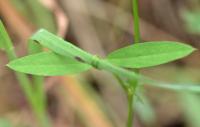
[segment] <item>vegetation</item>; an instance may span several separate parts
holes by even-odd
[[[174,61],[185,57],[193,53],[196,49],[189,45],[180,42],[168,41],[161,41],[141,42],[138,8],[138,0],[132,0],[133,5],[134,35],[134,42],[132,45],[118,49],[109,54],[104,58],[91,54],[83,50],[69,42],[51,33],[44,29],[41,29],[31,36],[28,42],[29,44],[29,54],[26,56],[21,58],[17,58],[12,42],[6,31],[2,22],[0,22],[0,48],[5,51],[10,61],[7,65],[10,68],[15,71],[16,76],[36,116],[41,127],[48,127],[52,126],[46,111],[46,97],[44,91],[43,76],[57,76],[78,74],[87,71],[92,68],[107,71],[113,74],[119,82],[126,94],[128,102],[128,110],[127,127],[132,127],[133,125],[135,98],[140,98],[140,95],[137,95],[138,88],[145,85],[150,85],[156,87],[168,89],[184,93],[184,95],[188,94],[188,99],[190,95],[185,92],[194,93],[200,93],[200,87],[194,84],[188,85],[166,83],[146,76],[139,73],[140,69],[156,66]],[[34,76],[31,79],[25,74],[30,74]],[[43,51],[42,48],[48,48],[48,51]]]

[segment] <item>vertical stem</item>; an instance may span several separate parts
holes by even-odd
[[[32,80],[34,88],[33,87],[34,91],[35,97],[34,95],[37,104],[34,109],[35,109],[35,115],[36,115],[41,126],[42,127],[49,127],[51,126],[50,121],[48,117],[48,115],[46,111],[46,100],[47,102],[44,88],[44,77],[40,76],[37,76],[33,75],[32,78]],[[29,39],[28,42],[28,50],[29,54],[35,54],[41,52],[42,52],[43,49],[42,46]]]
[[[33,85],[31,81],[30,81],[27,75],[22,73],[16,72],[15,73],[15,74],[24,93],[31,107],[38,119],[39,123],[41,126],[42,127],[50,127],[50,124],[46,116],[47,116],[44,111],[45,111],[43,104],[38,104],[38,98],[41,100],[39,97],[37,98],[37,92],[36,94],[32,87]],[[13,60],[17,59],[17,56],[14,50],[14,47],[12,42],[3,24],[0,19],[0,48],[4,49],[10,61]]]
[[[132,127],[133,125],[133,116],[134,118],[133,109],[134,95],[134,93],[130,93],[132,94],[128,94],[128,114],[127,127]]]
[[[137,43],[138,43],[142,40],[140,40],[141,38],[140,37],[140,33],[139,18],[138,4],[138,0],[132,0],[132,9],[133,13],[132,11],[133,15],[133,22],[134,20],[133,24],[134,22],[133,29],[134,33],[133,34],[134,38],[134,42]]]
[[[7,56],[10,61],[16,59],[17,57],[15,53],[13,45],[11,40],[3,24],[0,19],[0,42],[2,46],[3,47],[0,47],[1,48],[5,50]],[[32,85],[30,81],[26,75],[21,73],[16,72],[15,74],[21,86],[22,87],[25,94],[29,102],[32,104],[34,103],[34,101],[32,97],[32,91],[31,87]]]
[[[136,80],[134,81],[132,81],[128,84],[130,84],[128,94],[128,114],[127,127],[131,127],[133,126],[134,110],[134,101],[135,87],[137,87],[138,81]],[[138,0],[132,0],[133,21],[134,21],[133,24],[134,24],[133,27],[133,31],[134,43],[137,44],[135,43],[140,43],[141,39],[140,34],[139,17],[138,4]],[[139,70],[137,69],[135,70],[133,70],[137,73],[139,73]]]

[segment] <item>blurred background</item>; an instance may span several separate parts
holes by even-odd
[[[102,57],[116,49],[129,45],[133,43],[132,29],[133,25],[131,10],[132,8],[131,0],[0,0],[0,18],[6,26],[8,32],[12,39],[18,56],[23,56],[27,54],[27,40],[37,29],[44,28],[84,49],[89,52]],[[93,69],[85,73],[79,75],[56,77],[46,77],[44,85],[48,103],[48,113],[54,127],[124,127],[127,117],[127,102],[125,94],[116,80],[111,74]],[[189,44],[198,49],[200,48],[200,0],[139,0],[140,22],[142,41],[159,41],[164,40],[177,41]],[[146,85],[138,94],[137,103],[134,104],[135,112],[134,127],[200,127],[200,95],[182,92],[177,92],[155,88]],[[0,127],[37,127],[37,123],[29,105],[12,71],[5,66],[9,62],[5,53],[0,51]],[[199,70],[200,64],[200,55],[198,50],[188,57],[171,63],[156,67],[142,69],[141,73],[154,79],[169,82],[200,83],[200,74]]]

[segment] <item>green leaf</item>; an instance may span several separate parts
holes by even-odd
[[[67,41],[66,41],[59,37],[49,32],[44,29],[42,29],[37,32],[31,37],[31,40],[35,40],[34,41],[39,43],[43,46],[48,48],[54,52],[60,55],[61,55],[69,57],[76,59],[77,57],[80,58],[79,61],[82,61],[90,63],[93,56],[93,55],[90,54],[86,52]]]
[[[91,66],[77,61],[71,58],[58,55],[52,52],[44,52],[40,53],[28,56],[12,61],[7,66],[16,71],[18,71],[24,73],[32,74],[36,75],[49,76],[61,75],[70,74],[74,74],[82,72],[88,70]]]
[[[148,85],[155,87],[161,88],[174,91],[179,92],[184,92],[182,91],[188,92],[199,93],[200,91],[200,85],[198,84],[189,84],[191,85],[187,84],[189,85],[183,84],[176,84],[162,83],[158,81],[152,80],[153,81],[148,81],[145,83],[149,82]]]
[[[106,70],[118,75],[124,76],[127,78],[133,79],[134,78],[138,78],[139,75],[138,75],[133,72],[131,72],[122,68],[115,66],[111,63],[105,60],[103,60],[94,55],[91,54],[77,47],[69,42],[68,42],[57,36],[43,29],[41,29],[32,36],[31,39],[39,43],[43,46],[48,48],[54,52],[60,55],[69,57],[78,61],[81,62],[88,64],[100,70]]]
[[[0,49],[4,50],[6,47],[6,46],[10,48],[11,47],[13,46],[11,45],[6,45],[8,44],[12,44],[10,39],[3,24],[1,20],[0,21]],[[10,43],[7,43],[8,42]]]
[[[39,44],[30,39],[28,41],[28,52],[31,56],[31,54],[35,54],[43,51],[43,47]]]
[[[159,88],[169,90],[176,92],[184,92],[182,91],[187,92],[200,93],[200,84],[192,83],[168,83],[161,81],[152,79],[152,78],[144,76],[145,75],[140,75],[140,77],[139,81],[140,81],[139,85],[141,86],[148,85],[150,86]]]
[[[132,68],[141,68],[154,66],[162,64],[176,60],[186,56],[193,52],[195,49],[192,47],[188,45],[182,43],[174,42],[165,41],[161,42],[149,42],[141,43],[126,47],[115,51],[108,55],[107,60],[112,63],[119,66],[123,67]]]

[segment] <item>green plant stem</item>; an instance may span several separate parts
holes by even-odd
[[[44,106],[38,106],[38,99],[41,100],[38,98],[37,98],[34,90],[32,86],[34,86],[33,85],[27,75],[22,73],[16,72],[15,73],[15,74],[20,85],[30,105],[38,119],[39,123],[40,123],[41,127],[49,127],[49,123],[47,123],[47,122],[44,111]],[[4,27],[2,22],[0,20],[0,43],[4,44],[3,45],[3,47],[2,47],[5,51],[10,62],[11,61],[17,59],[17,56],[14,50],[14,47],[10,38],[6,31],[5,27]]]
[[[129,93],[127,97],[128,97],[128,114],[127,123],[127,127],[132,127],[133,123],[133,118],[134,116],[133,111],[133,107],[134,103],[133,105],[134,101],[134,93]]]
[[[127,83],[122,80],[119,76],[115,75],[115,76],[118,81],[122,86],[124,90],[127,94],[128,104],[128,112],[127,123],[127,127],[132,127],[133,123],[133,119],[134,115],[133,111],[134,107],[134,99],[135,89],[134,91],[136,83],[133,84],[135,85],[131,85],[133,83],[130,83],[130,85],[127,85]],[[134,81],[136,81],[135,79]]]
[[[133,34],[134,40],[134,44],[139,43],[140,43],[141,39],[140,32],[139,15],[138,6],[138,0],[132,0],[132,4],[133,18],[134,23],[133,21],[134,26],[133,24],[133,29],[134,33]],[[128,90],[128,112],[127,127],[131,127],[133,126],[134,112],[134,98],[135,90],[134,90],[130,92]],[[129,87],[130,88],[136,89],[135,88],[137,87],[138,83],[139,80],[137,79],[133,79],[136,81],[131,82],[134,84],[130,84]],[[136,69],[134,70],[136,74],[139,74],[139,69]]]
[[[32,78],[33,83],[34,87],[34,91],[35,97],[34,95],[37,104],[35,108],[36,110],[35,109],[36,115],[37,117],[40,122],[38,123],[40,123],[42,127],[50,127],[50,125],[51,125],[49,120],[48,117],[46,110],[46,98],[44,86],[44,77],[40,76],[33,75]],[[38,44],[31,40],[28,41],[28,46],[29,54],[35,54],[41,52],[42,52],[43,49],[41,45]]]
[[[123,68],[116,66],[106,60],[100,59],[96,56],[94,56],[84,51],[70,43],[67,43],[62,39],[52,34],[45,30],[41,30],[34,35],[33,35],[31,39],[36,41],[43,45],[43,46],[47,47],[57,53],[64,56],[70,57],[74,59],[76,59],[81,62],[86,63],[100,70],[106,70],[111,72],[122,78],[123,81],[126,82],[127,86],[125,86],[122,84],[121,84],[123,88],[127,87],[128,88],[136,87],[136,84],[135,84],[141,77],[141,76],[132,71],[127,70]],[[55,44],[55,42],[59,42],[59,45]],[[130,111],[128,111],[132,113],[134,112]],[[130,122],[132,123],[132,118]],[[135,82],[132,81],[135,80]],[[133,109],[134,108],[130,109],[133,110]]]
[[[117,80],[120,84],[122,88],[123,88],[125,92],[127,92],[127,88],[128,84],[123,81],[122,78],[115,74],[113,74]]]
[[[38,104],[41,107],[46,107],[46,98],[44,88],[44,77],[40,76],[36,76],[34,75],[33,74],[32,79],[34,86],[35,89],[34,90],[36,95],[37,95],[36,99],[39,101]],[[29,54],[32,54],[30,55],[35,54],[41,52],[43,51],[41,50],[43,50],[41,45],[38,44],[31,40],[28,41],[28,46]]]
[[[3,51],[4,49],[6,53],[9,60],[11,61],[16,59],[17,57],[15,52],[14,49],[12,42],[8,34],[7,33],[5,28],[2,22],[0,20],[0,42],[3,46]],[[34,102],[34,100],[32,98],[32,94],[31,85],[32,85],[30,81],[26,75],[21,73],[16,72],[15,74],[20,84],[23,89],[24,92],[27,97],[27,98],[30,102],[32,105]]]
[[[126,88],[131,89],[136,87],[136,83],[141,77],[142,76],[135,73],[136,72],[130,71],[125,69],[114,65],[106,60],[102,59],[100,59],[96,56],[94,56],[84,51],[79,48],[68,42],[68,43],[62,39],[52,34],[45,30],[41,30],[34,35],[33,35],[31,39],[36,41],[43,45],[43,46],[47,47],[57,53],[64,56],[70,57],[74,59],[76,59],[81,62],[86,63],[100,70],[106,70],[111,72],[121,78],[117,80],[122,81],[126,83],[121,83],[121,85],[124,89]],[[130,111],[128,112],[133,113],[133,107],[128,109],[130,109]],[[132,123],[132,118],[129,118],[129,123]],[[59,45],[58,45],[54,42],[59,42]],[[128,93],[128,90],[125,91]],[[131,94],[134,94],[134,90],[133,93]],[[130,115],[131,116],[134,114]],[[133,81],[134,79],[134,83]]]
[[[93,67],[98,69],[101,70],[106,70],[118,75],[119,76],[124,78],[124,80],[127,80],[135,78],[136,79],[140,78],[140,75],[137,75],[136,73],[125,69],[114,65],[106,60],[98,58],[98,57],[86,52],[79,48],[68,42],[68,43],[62,39],[45,30],[41,29],[41,30],[31,37],[32,40],[38,42],[44,46],[50,49],[56,53],[61,55],[64,56],[70,57],[79,61],[85,63],[92,65]],[[57,43],[54,42],[59,42],[59,45],[57,45]],[[65,49],[67,48],[68,50]]]
[[[56,24],[52,14],[51,13],[48,9],[43,6],[39,0],[27,0],[25,1],[24,2],[24,7],[25,5],[28,12],[29,10],[29,15],[27,15],[31,22],[32,21],[36,24],[39,28],[41,27],[47,29],[52,32],[55,33],[56,33],[56,27],[55,23]],[[31,17],[30,15],[31,13]]]
[[[134,43],[140,43],[141,38],[140,33],[139,17],[138,4],[138,0],[132,0],[132,4],[133,18],[134,23],[133,27],[134,35],[135,35],[134,38]]]
[[[40,30],[31,37],[31,39],[39,43],[43,46],[51,50],[59,55],[69,57],[83,63],[91,65],[99,70],[105,70],[115,74],[122,78],[123,81],[126,82],[126,84],[136,86],[134,83],[128,83],[130,80],[137,79],[137,81],[140,81],[140,84],[143,85],[146,83],[149,85],[150,85],[161,88],[167,88],[167,89],[179,91],[184,90],[190,92],[199,92],[200,90],[198,86],[197,85],[189,86],[181,86],[181,84],[170,84],[163,82],[157,81],[150,78],[142,75],[140,74],[136,74],[135,72],[122,68],[118,66],[114,65],[107,60],[98,58],[98,57],[86,52],[72,44],[53,34],[43,29]]]

